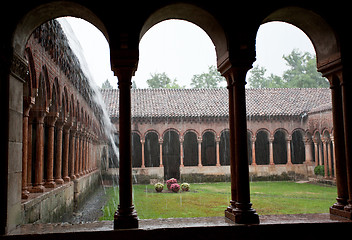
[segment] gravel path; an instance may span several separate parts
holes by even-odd
[[[84,205],[80,207],[76,213],[74,213],[72,218],[69,222],[74,224],[91,222],[98,221],[101,216],[103,216],[102,207],[106,204],[107,198],[105,194],[104,188],[102,186],[97,189],[95,194],[91,195]]]

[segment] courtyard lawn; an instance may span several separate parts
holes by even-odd
[[[191,184],[191,192],[168,193],[165,184],[163,193],[157,193],[152,185],[133,185],[135,208],[140,219],[199,217],[224,216],[224,211],[229,204],[231,198],[230,193],[230,183],[207,183],[205,184]],[[336,187],[326,186],[320,186],[306,183],[284,182],[251,182],[251,200],[258,213],[263,215],[278,214],[322,213],[327,213],[331,205],[335,202],[336,194]],[[108,201],[103,210],[104,215],[100,220],[112,220],[118,204],[118,190],[116,186],[115,188],[109,188],[107,192],[110,196]]]

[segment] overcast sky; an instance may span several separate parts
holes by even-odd
[[[149,78],[151,73],[164,72],[172,79],[177,79],[179,84],[189,87],[191,78],[195,74],[199,74],[208,70],[208,66],[216,65],[215,47],[206,33],[196,25],[182,20],[169,20],[160,23],[151,28],[142,38],[139,46],[140,54],[138,69],[133,79],[136,83],[138,88],[147,88],[146,80]],[[254,63],[267,68],[267,74],[272,74],[281,75],[287,68],[281,56],[289,54],[295,48],[315,54],[313,46],[307,36],[299,29],[289,24],[278,22],[273,22],[262,25],[258,30],[256,42],[257,61]],[[109,55],[109,46],[103,34],[91,24],[83,20],[71,17],[66,18],[82,47],[87,62],[97,85],[101,86],[104,81],[108,79],[113,87],[117,88],[117,79],[113,75],[110,68]]]

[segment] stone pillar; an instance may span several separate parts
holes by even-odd
[[[63,179],[65,182],[69,182],[70,181],[69,172],[69,156],[70,152],[69,148],[70,144],[70,129],[72,125],[72,123],[70,122],[66,124],[65,123],[63,130],[63,136],[64,134],[63,140],[62,159],[62,165]]]
[[[318,166],[319,165],[319,161],[318,146],[318,142],[313,138],[314,147],[315,157],[315,166]]]
[[[44,192],[43,180],[44,154],[44,119],[46,115],[46,111],[44,110],[37,110],[34,112],[35,116],[36,132],[36,137],[35,141],[36,147],[35,166],[34,181],[33,186],[30,191],[36,193],[40,192]]]
[[[338,79],[334,79],[331,75],[328,78],[330,82],[331,95],[332,105],[332,115],[334,134],[334,142],[335,152],[334,156],[335,162],[335,172],[337,191],[337,196],[336,201],[330,209],[330,213],[334,213],[334,210],[343,210],[347,204],[348,194],[347,178],[346,167],[346,157],[345,153],[344,132],[343,114],[342,103],[342,95],[340,83]],[[341,74],[339,77],[342,78]]]
[[[142,156],[142,161],[141,168],[145,168],[145,155],[144,151],[145,143],[145,139],[141,139],[141,144],[142,150],[141,148]]]
[[[32,162],[33,158],[32,154],[33,138],[32,140],[33,128],[34,120],[32,115],[31,112],[29,117],[28,132],[28,137],[27,152],[27,188],[30,193],[30,188],[32,188]]]
[[[134,208],[132,196],[132,163],[131,140],[131,86],[132,84],[131,79],[137,67],[138,59],[138,50],[125,49],[113,50],[111,49],[112,68],[115,74],[118,78],[118,87],[120,91],[119,104],[119,131],[120,145],[119,149],[120,155],[119,180],[119,205],[114,217],[114,229],[119,229],[138,228],[138,220],[137,213]]]
[[[198,144],[198,167],[202,167],[202,157],[201,150],[202,138],[200,137],[199,136],[197,140]]]
[[[69,169],[69,174],[71,181],[75,179],[76,179],[75,172],[75,164],[76,150],[75,152],[76,144],[76,128],[77,127],[73,126],[70,131],[70,139],[69,156],[69,165],[68,163]]]
[[[312,146],[312,142],[311,138],[306,137],[304,138],[305,150],[305,155],[306,163],[310,165],[313,163],[313,159]]]
[[[78,122],[77,124],[76,136],[75,141],[75,155],[74,170],[74,174],[76,178],[78,178],[80,177],[79,172],[80,153],[81,152],[80,145],[80,129],[80,125]]]
[[[27,101],[23,101],[23,127],[22,131],[23,136],[22,143],[22,199],[28,199],[29,195],[27,183],[27,176],[28,168],[27,170],[28,158],[28,147],[32,147],[28,145],[28,136],[29,130],[28,132],[29,114],[30,110],[32,106],[32,104]]]
[[[323,149],[324,161],[324,177],[327,178],[328,178],[328,159],[327,148],[327,144],[328,142],[326,138],[324,137],[322,141],[323,145]]]
[[[237,195],[237,200],[235,204],[235,208],[233,208],[233,202],[230,202],[231,206],[225,212],[225,216],[238,223],[245,224],[259,224],[259,218],[252,206],[250,199],[249,176],[247,134],[246,103],[245,94],[245,79],[247,71],[251,67],[238,67],[228,66],[231,62],[227,62],[227,67],[224,65],[225,71],[221,72],[227,79],[229,91],[233,91],[233,111],[229,111],[232,115],[234,124],[230,123],[230,133],[234,131],[234,143],[229,146],[234,146],[234,158],[231,158],[231,166],[234,166],[235,175],[232,174],[231,179],[231,185],[236,185]]]
[[[57,184],[63,184],[64,182],[64,180],[62,178],[61,171],[62,173],[62,149],[63,143],[62,139],[63,135],[63,127],[66,121],[66,119],[61,119],[56,122],[56,134],[57,132],[56,139],[56,146],[55,169],[54,177],[56,185]]]
[[[288,135],[286,140],[287,144],[287,163],[288,165],[292,165],[292,164],[291,155],[292,157],[291,150],[291,144],[292,136],[290,135]]]
[[[273,152],[273,144],[274,138],[273,136],[269,136],[269,163],[270,165],[274,165]]]
[[[45,183],[45,187],[49,188],[53,188],[56,187],[53,174],[54,166],[54,143],[55,123],[58,117],[58,113],[48,113],[50,114],[46,117],[46,121],[48,130],[47,148],[46,167],[47,178]]]
[[[161,137],[159,140],[159,149],[160,159],[160,163],[159,167],[163,167],[163,159],[162,154],[163,156],[162,148],[163,140]]]
[[[335,149],[334,137],[335,136],[331,135],[332,151],[333,160],[334,170],[334,174],[333,174],[335,181],[336,179],[336,156],[335,158],[336,154]]]
[[[180,167],[184,167],[184,153],[183,148],[184,138],[180,136]]]
[[[252,136],[252,140],[251,142],[252,146],[251,144],[252,150],[252,165],[255,166],[257,165],[256,162],[255,148],[255,144],[256,138],[255,136]]]
[[[220,141],[220,137],[216,137],[216,166],[221,166],[220,163],[220,149],[219,145]]]

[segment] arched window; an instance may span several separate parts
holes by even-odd
[[[196,133],[192,132],[193,131],[188,131],[184,136],[183,148],[184,154],[184,161],[183,159],[184,166],[197,166],[198,162],[198,146],[197,137]]]
[[[142,163],[142,149],[141,142],[139,134],[135,133],[132,133],[132,167],[141,167]]]
[[[159,167],[160,163],[160,150],[158,137],[157,133],[153,132],[148,132],[145,137],[144,155],[145,157],[145,166],[148,167]]]
[[[230,165],[230,138],[229,140],[230,135],[228,130],[226,130],[221,133],[220,138],[219,148],[220,152],[220,164],[221,166]]]
[[[164,135],[163,140],[162,151],[163,155],[164,175],[165,179],[175,178],[178,179],[180,178],[180,146],[179,135],[176,131],[170,130],[168,130]]]
[[[215,134],[212,132],[208,131],[203,134],[201,147],[202,165],[205,166],[215,166],[216,164],[216,151]]]
[[[303,140],[302,131],[298,130],[295,130],[292,135],[291,148],[292,160],[291,160],[293,164],[300,164],[304,163],[305,159],[305,148]]]
[[[267,132],[262,130],[258,132],[256,136],[255,148],[256,162],[257,165],[268,165],[269,163],[269,137]]]
[[[287,162],[287,149],[286,136],[284,132],[279,130],[277,131],[276,131],[274,135],[273,148],[273,154],[274,164],[286,164]]]

